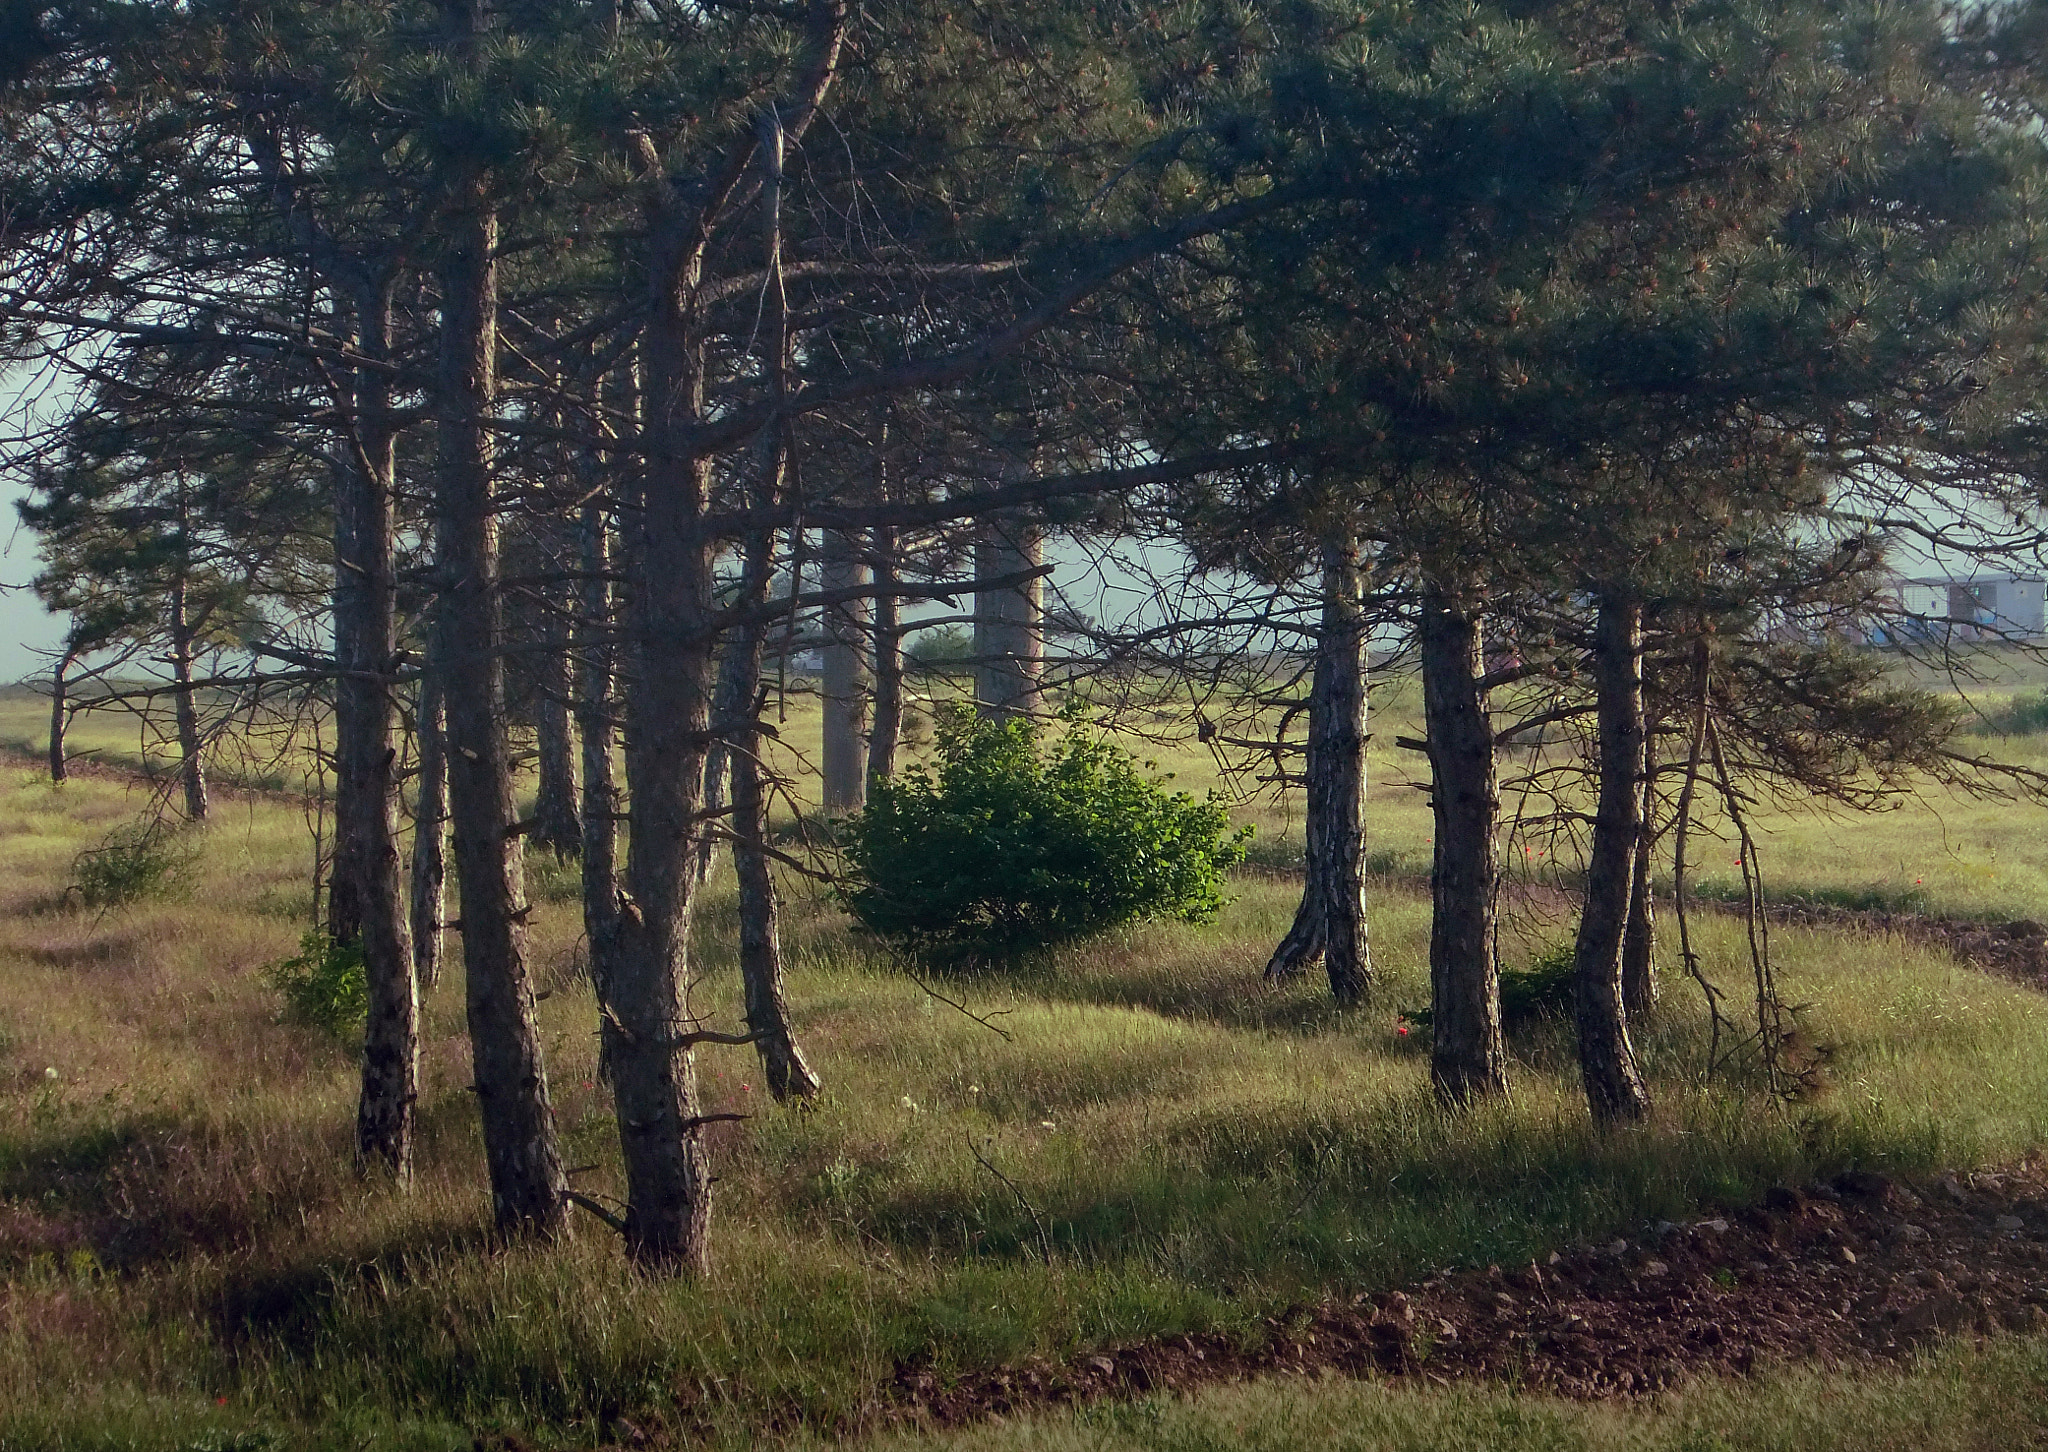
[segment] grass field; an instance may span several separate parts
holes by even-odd
[[[1266,1313],[1326,1290],[1384,1288],[1444,1265],[1516,1260],[1852,1164],[1917,1171],[2016,1160],[2048,1145],[2048,1002],[1898,940],[1800,929],[1777,934],[1781,977],[1832,1054],[1821,1093],[1780,1108],[1739,1078],[1699,1084],[1703,1026],[1692,994],[1675,981],[1645,1047],[1659,1109],[1646,1128],[1604,1137],[1587,1124],[1566,1036],[1548,1025],[1519,1040],[1512,1101],[1458,1121],[1432,1107],[1423,1043],[1398,1031],[1397,1012],[1426,1002],[1427,912],[1417,881],[1430,834],[1412,756],[1374,746],[1374,1002],[1338,1013],[1315,982],[1269,991],[1256,973],[1293,909],[1284,812],[1258,808],[1268,869],[1245,873],[1217,924],[1144,926],[1049,956],[1012,974],[933,983],[1002,1025],[1002,1038],[923,992],[822,897],[794,883],[785,929],[796,1023],[828,1093],[807,1115],[765,1104],[749,1050],[713,1049],[700,1061],[713,1106],[755,1116],[717,1129],[716,1273],[695,1287],[638,1278],[594,1220],[563,1248],[490,1251],[458,984],[443,983],[427,1003],[418,1185],[409,1197],[358,1182],[348,1167],[355,1081],[347,1046],[282,1018],[260,966],[291,951],[312,909],[306,809],[281,795],[226,794],[170,894],[99,914],[64,903],[75,855],[147,810],[151,788],[114,771],[51,787],[29,760],[0,769],[0,1448],[462,1447],[498,1431],[538,1446],[587,1446],[666,1422],[730,1447],[862,1429],[899,1359],[930,1354],[941,1371],[1199,1328],[1257,1338]],[[1355,1383],[1261,1386],[1006,1423],[915,1445],[986,1448],[2019,1446],[2042,1438],[2048,1347],[2018,1340],[1985,1350],[1958,1347],[1909,1372],[1820,1379],[1797,1371],[1627,1409],[1571,1407],[1486,1388],[1422,1392]],[[1772,813],[1764,852],[1774,889],[1905,894],[1976,917],[2041,914],[2048,850],[2033,809],[1937,798],[1868,822]],[[533,948],[554,1097],[582,1189],[616,1195],[620,1183],[570,875],[536,869]],[[697,926],[716,1021],[738,1020],[730,879],[718,881]],[[1738,921],[1701,915],[1708,970],[1732,984],[1747,970]],[[0,701],[0,740],[39,741],[35,701]],[[1159,750],[1160,764],[1197,790],[1211,779],[1200,755]],[[1531,917],[1515,950],[1535,952],[1569,925]]]
[[[945,1436],[880,1439],[875,1446],[894,1452],[1272,1452],[1306,1447],[1346,1452],[1703,1452],[1740,1448],[1769,1452],[2004,1452],[2048,1441],[2048,1342],[2025,1340],[1991,1348],[1951,1347],[1903,1373],[1823,1374],[1810,1371],[1773,1374],[1742,1382],[1701,1384],[1642,1406],[1583,1406],[1486,1387],[1420,1391],[1355,1381],[1284,1382],[1225,1388],[1186,1399],[1154,1399]]]

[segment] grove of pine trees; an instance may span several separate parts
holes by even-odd
[[[990,720],[1049,717],[1063,693],[1169,702],[1179,729],[1304,802],[1305,886],[1266,975],[1323,970],[1338,1005],[1373,1002],[1365,810],[1370,670],[1393,651],[1419,674],[1432,796],[1430,1075],[1447,1111],[1510,1092],[1496,957],[1504,786],[1533,740],[1575,747],[1524,783],[1583,844],[1571,1007],[1589,1112],[1619,1126],[1650,1110],[1631,1030],[1655,1011],[1653,853],[1675,851],[1681,910],[1694,810],[1786,789],[1857,804],[1911,773],[1979,774],[1938,703],[1895,686],[1859,642],[1899,608],[1889,582],[1919,550],[2017,569],[2038,558],[2048,287],[2037,8],[1773,1],[1470,6],[1294,0],[928,5],[912,0],[395,0],[6,3],[0,7],[0,334],[12,367],[52,378],[57,404],[9,446],[66,640],[54,670],[53,775],[75,672],[173,724],[182,816],[207,816],[206,758],[251,700],[311,701],[335,783],[323,933],[362,959],[368,996],[356,1141],[364,1171],[407,1182],[416,1131],[421,993],[456,940],[495,1223],[506,1236],[558,1237],[575,1209],[533,1009],[526,870],[536,853],[575,864],[628,1201],[613,1225],[644,1267],[701,1273],[716,1242],[699,1045],[753,1045],[777,1100],[804,1101],[831,1077],[792,1031],[778,948],[778,867],[826,860],[770,824],[798,797],[855,812],[906,760],[906,642],[917,630],[968,629],[973,699]],[[745,1022],[711,1023],[693,1011],[692,909],[728,855],[737,876]],[[1160,576],[1147,616],[1118,624],[1054,607],[1056,561],[1122,552]],[[820,780],[793,794],[766,750],[800,648],[819,651]],[[1759,971],[1757,1033],[1779,1012]]]

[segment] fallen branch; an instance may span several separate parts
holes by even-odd
[[[627,1222],[623,1217],[613,1212],[592,1197],[577,1191],[566,1188],[560,1192],[565,1202],[583,1209],[590,1213],[623,1237],[627,1231]]]
[[[1014,1042],[1014,1037],[1009,1031],[990,1021],[993,1016],[1007,1013],[1013,1010],[996,1010],[991,1016],[984,1016],[976,1013],[962,1003],[936,991],[912,970],[905,968],[905,975],[930,997],[954,1009],[983,1027],[995,1033],[1007,1042]]]

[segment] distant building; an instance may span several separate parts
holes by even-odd
[[[2044,620],[2044,582],[2041,576],[1984,573],[1965,577],[1930,577],[1899,580],[1896,585],[1897,600],[1905,618],[1888,622],[1882,634],[1887,638],[1982,640],[2011,639],[2038,640],[2048,633],[2048,620]]]

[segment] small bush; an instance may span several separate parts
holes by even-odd
[[[299,954],[265,965],[261,972],[264,981],[284,997],[286,1018],[323,1030],[341,1039],[359,1031],[367,1011],[367,987],[362,949],[359,943],[338,944],[322,929],[313,929],[302,935]]]
[[[1524,969],[1504,969],[1499,976],[1503,1027],[1520,1028],[1541,1018],[1569,1016],[1574,1011],[1575,979],[1575,942],[1566,939]]]
[[[1973,735],[2008,736],[2029,735],[2048,732],[2048,690],[2036,693],[2016,695],[2001,705],[1989,708],[1971,721],[1968,729]]]
[[[938,719],[938,772],[915,767],[876,791],[864,812],[846,825],[843,839],[848,870],[841,897],[860,923],[880,935],[921,950],[1006,954],[1072,939],[1147,917],[1205,920],[1221,907],[1223,869],[1243,858],[1250,828],[1232,834],[1223,807],[1166,790],[1113,742],[1071,726],[1050,741],[1028,721],[988,722],[955,707]]]
[[[66,892],[88,908],[103,909],[168,895],[182,886],[193,855],[172,829],[156,822],[118,828],[98,846],[81,851],[72,862],[72,880]]]
[[[1555,946],[1524,969],[1502,969],[1498,982],[1503,1028],[1508,1031],[1519,1031],[1547,1018],[1568,1017],[1574,1012],[1575,986],[1575,944],[1569,939]],[[1423,1027],[1432,1023],[1432,1011],[1426,1008],[1402,1013],[1401,1018]]]

